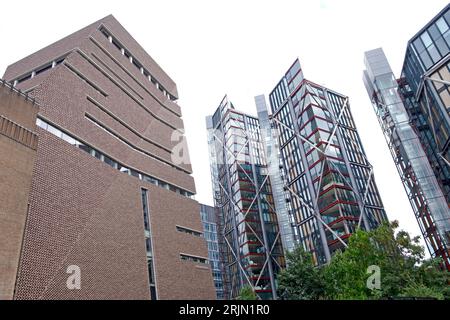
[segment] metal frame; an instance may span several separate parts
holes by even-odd
[[[366,87],[382,130],[404,187],[428,249],[432,257],[439,255],[443,257],[447,268],[450,268],[450,261],[448,253],[442,231],[446,229],[442,220],[443,213],[448,212],[448,205],[438,183],[417,132],[411,123],[412,121],[405,107],[405,100],[409,97],[408,93],[414,93],[406,87],[402,87],[402,82],[397,83],[384,53],[380,52],[376,55],[366,55],[366,66],[369,71],[376,73],[371,76],[366,71],[365,76]],[[436,133],[431,111],[430,98],[428,89],[432,89],[430,82],[434,80],[450,86],[449,82],[438,79],[433,79],[426,76],[421,80],[420,89],[424,99],[421,107],[419,103],[419,94],[411,95],[411,102],[421,109],[426,108],[428,113],[428,119],[434,140],[436,141]],[[393,114],[405,115],[405,118],[397,118]],[[384,62],[382,69],[384,73],[377,71]],[[391,115],[391,109],[396,112]],[[379,83],[383,84],[380,88]]]
[[[320,153],[326,156],[329,147],[333,138],[337,136],[338,129],[340,125],[340,120],[343,115],[345,108],[349,107],[348,97],[345,97],[344,103],[342,105],[338,117],[333,119],[334,127],[332,132],[325,142],[326,146],[324,150],[318,148],[318,143],[314,144],[294,129],[288,127],[283,123],[274,117],[271,118],[275,123],[282,126],[285,130],[289,130],[298,138],[302,141],[308,143],[309,145]],[[359,190],[355,190],[353,181],[349,181],[348,178],[343,175],[339,169],[333,162],[329,162],[343,179],[344,179],[357,199],[360,206],[361,213],[358,220],[358,228],[361,228],[361,222],[366,220],[365,213],[365,201],[367,197],[370,185],[373,178],[373,167],[369,164],[370,171],[369,173],[369,177],[366,182],[362,198]],[[302,198],[298,195],[289,186],[285,185],[288,191],[295,197],[300,200],[303,205],[307,207],[310,212],[315,216],[324,227],[335,235],[339,241],[347,248],[347,245],[336,232],[329,227],[327,223],[324,222],[317,208],[317,203],[319,198],[319,194],[318,190],[315,190],[315,198],[314,200],[315,208],[311,208],[311,206],[304,202]],[[347,136],[347,143],[349,142],[355,145],[359,150],[359,146],[356,145],[355,141]],[[320,187],[320,182],[323,177],[323,172],[324,166],[322,166],[321,171],[320,178],[318,186]],[[318,105],[323,105],[313,94],[312,97]],[[369,163],[366,155],[362,152],[363,158]],[[366,230],[369,227],[365,221],[365,223]],[[304,84],[307,86],[310,84],[306,83]]]
[[[240,243],[231,244],[225,236],[224,237],[226,243],[235,260],[232,264],[237,263],[240,273],[249,286],[256,292],[262,276],[267,270],[269,274],[273,300],[277,298],[276,292],[275,277],[271,261],[275,262],[279,268],[283,268],[272,255],[280,237],[279,229],[276,234],[275,239],[270,248],[268,245],[268,241],[264,226],[264,221],[262,214],[261,201],[264,199],[271,210],[276,211],[273,205],[262,197],[261,199],[260,195],[265,186],[270,183],[269,175],[266,176],[260,185],[258,184],[255,167],[255,161],[251,142],[258,142],[248,134],[247,129],[242,126],[240,122],[230,118],[233,126],[239,129],[244,136],[245,142],[241,147],[236,154],[227,146],[225,136],[227,132],[222,129],[222,138],[218,136],[215,128],[211,128],[212,132],[212,136],[224,152],[223,156],[228,153],[231,157],[231,163],[224,163],[226,170],[228,188],[218,179],[213,183],[217,183],[219,187],[225,195],[227,199],[215,199],[216,203],[220,203],[222,208],[227,204],[231,204],[234,212],[242,212],[238,205],[234,200],[232,195],[231,184],[229,180],[230,174],[229,167],[233,165],[242,169],[242,171],[254,187],[256,191],[248,208],[241,219],[242,223],[246,223],[245,219],[256,202],[257,202],[262,233],[262,239],[254,229],[248,223],[246,225],[257,240],[265,249],[265,258],[258,278],[254,283],[249,277],[242,263],[238,248]],[[240,163],[239,158],[242,152],[249,145],[250,164],[252,168],[253,177],[250,177]],[[233,218],[233,227],[235,234],[236,242],[238,238],[236,221]],[[223,121],[228,111],[221,115],[220,126],[224,129]],[[224,224],[221,231],[224,236],[227,228]],[[247,115],[243,115],[245,124],[247,125],[246,120]],[[224,98],[225,104],[230,103]]]

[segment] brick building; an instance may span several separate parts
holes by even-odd
[[[37,120],[39,140],[29,199],[29,206],[14,294],[14,299],[214,299],[215,293],[205,240],[191,230],[203,230],[199,215],[199,204],[192,198],[196,191],[186,148],[181,161],[177,150],[185,141],[176,84],[119,23],[113,16],[109,16],[9,66],[3,78],[18,89],[36,99],[40,107]],[[68,266],[79,266],[81,278],[81,289],[69,290],[67,286]]]
[[[0,80],[0,200],[0,300],[11,299],[13,295],[25,223],[28,207],[28,200],[32,179],[33,168],[36,156],[37,138],[35,125],[38,108],[34,101],[5,82]]]

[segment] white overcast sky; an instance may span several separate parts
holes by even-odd
[[[367,155],[374,167],[376,180],[389,218],[400,220],[400,226],[415,235],[419,235],[419,229],[362,82],[363,52],[382,46],[397,77],[400,73],[407,41],[449,2],[444,0],[389,0],[359,1],[318,0],[302,1],[226,0],[220,1],[174,0],[142,1],[134,0],[120,1],[80,0],[73,2],[42,0],[3,1],[0,13],[0,38],[2,46],[0,53],[0,75],[12,63],[109,14],[113,14],[146,50],[177,83],[196,182],[198,201],[212,205],[212,197],[205,123],[205,116],[213,113],[225,93],[237,108],[255,115],[254,96],[270,92],[297,56],[306,78],[350,97],[350,105]]]

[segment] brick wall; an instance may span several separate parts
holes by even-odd
[[[35,122],[38,107],[23,97],[0,82],[0,201],[0,300],[13,299],[14,288],[19,262],[27,212],[30,187],[32,179],[32,172],[36,155],[37,137],[35,133]]]
[[[176,224],[201,230],[198,203],[174,192],[147,183],[112,168],[81,150],[39,128],[39,140],[27,223],[15,299],[149,299],[149,290],[141,196],[141,186],[149,190],[150,217],[152,226],[157,291],[160,299],[212,299],[216,296],[209,265],[180,260],[180,252],[208,258],[205,239],[178,232]],[[176,85],[119,24],[113,17],[109,16],[55,44],[23,60],[24,68],[20,61],[7,69],[7,78],[12,79],[25,70],[34,68],[33,64],[43,63],[69,48],[74,49],[62,64],[53,69],[37,83],[34,79],[19,84],[21,89],[35,87],[33,95],[41,105],[39,116],[43,119],[127,166],[170,183],[191,192],[196,192],[190,165],[173,163],[171,157],[172,148],[179,142],[170,141],[174,128],[183,128],[179,106],[169,100],[124,57],[96,28],[102,24],[108,27],[120,40],[158,79],[171,94],[176,95]],[[163,162],[137,152],[86,118],[86,113],[134,145],[163,160]],[[70,264],[81,268],[81,290],[67,290],[66,282],[69,275],[65,272]]]

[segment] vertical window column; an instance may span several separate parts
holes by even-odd
[[[151,226],[150,221],[148,195],[148,190],[144,189],[141,189],[142,203],[144,219],[144,228],[146,245],[147,259],[148,270],[149,278],[150,292],[151,300],[157,300],[156,283],[155,279],[154,266],[153,252],[152,243]]]

